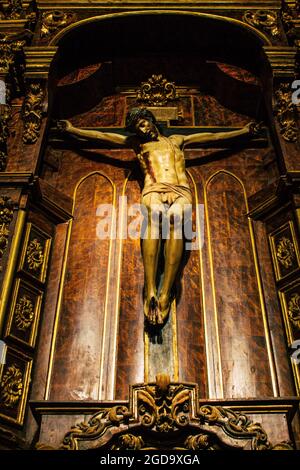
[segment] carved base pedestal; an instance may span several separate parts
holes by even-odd
[[[42,450],[56,449],[69,450],[87,450],[92,449],[115,450],[228,450],[232,449],[249,450],[291,450],[293,446],[293,437],[290,433],[290,426],[298,405],[299,400],[295,398],[256,400],[199,400],[197,386],[193,384],[170,383],[168,376],[162,375],[157,377],[156,383],[135,385],[130,388],[130,402],[32,402],[31,406],[36,418],[40,423],[40,437],[36,448]]]

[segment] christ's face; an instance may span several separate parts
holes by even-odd
[[[156,127],[151,121],[143,118],[138,120],[135,127],[137,135],[143,139],[143,140],[148,141],[156,140],[158,136],[158,131]]]

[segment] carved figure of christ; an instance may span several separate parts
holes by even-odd
[[[124,135],[96,130],[76,128],[68,121],[59,121],[58,126],[60,130],[82,138],[96,140],[116,146],[132,148],[138,160],[144,176],[144,183],[142,193],[142,202],[148,213],[148,221],[146,231],[142,240],[142,252],[145,282],[144,289],[144,312],[146,319],[150,325],[163,325],[168,317],[171,303],[171,291],[181,262],[184,246],[183,238],[175,236],[175,225],[179,219],[183,223],[186,208],[192,203],[192,196],[185,169],[185,159],[183,150],[185,145],[207,143],[215,144],[222,140],[244,136],[255,136],[258,131],[257,125],[251,122],[241,129],[230,131],[213,133],[209,132],[196,133],[188,135],[172,135],[166,138],[160,131],[153,114],[145,108],[133,108],[127,115],[125,128],[133,134],[129,137]],[[162,284],[159,292],[156,284],[159,256],[161,249],[162,238],[159,227],[160,212],[165,213],[170,223],[169,237],[164,242],[164,272]],[[152,237],[153,233],[160,233],[159,237]]]

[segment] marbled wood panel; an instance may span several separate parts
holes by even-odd
[[[40,430],[39,441],[40,443],[47,444],[54,447],[58,447],[61,445],[65,435],[69,430],[77,424],[84,422],[87,424],[91,416],[86,414],[78,415],[80,414],[60,415],[53,415],[49,414],[42,417]]]
[[[36,226],[46,232],[50,235],[52,235],[54,228],[53,224],[41,213],[39,209],[33,206],[31,206],[28,218],[28,222],[31,222]]]
[[[99,378],[102,342],[103,328],[106,312],[106,292],[109,251],[109,240],[101,240],[97,238],[96,231],[98,220],[96,213],[97,207],[102,203],[109,204],[113,203],[113,188],[107,179],[100,175],[94,174],[87,177],[79,186],[77,190],[73,225],[68,256],[62,308],[55,353],[54,366],[52,380],[51,399],[97,399],[99,391]]]
[[[183,272],[182,279],[177,281],[177,321],[178,343],[179,380],[185,382],[196,382],[199,386],[199,397],[207,397],[206,389],[207,385],[206,370],[205,341],[203,323],[203,314],[201,280],[199,272],[200,266],[199,250],[185,250],[182,266]],[[203,189],[200,182],[197,189],[198,193],[198,198],[201,202],[202,193]],[[195,205],[193,208],[193,231],[196,231],[195,217]],[[194,187],[190,177],[190,185],[193,191],[193,201],[196,202]]]
[[[275,160],[272,160],[273,150],[269,148],[255,149],[248,148],[244,150],[236,151],[212,149],[206,150],[185,150],[187,168],[193,168],[193,172],[199,172],[206,180],[214,173],[220,169],[225,169],[233,173],[243,181],[245,188],[248,197],[256,193],[268,184],[272,183],[273,179],[278,178],[279,174]],[[267,170],[265,167],[266,159],[269,163]],[[270,170],[272,175],[270,178]]]
[[[214,277],[215,295],[219,332],[223,378],[224,397],[243,397],[272,396],[272,390],[269,366],[259,297],[250,237],[246,215],[246,210],[243,189],[239,182],[229,174],[219,173],[207,185],[207,206]]]
[[[288,142],[283,139],[283,137],[282,136],[280,140],[281,142],[281,146],[283,153],[284,163],[286,167],[286,171],[289,172],[295,171],[299,171],[300,157],[300,147],[299,138],[298,141],[294,143]],[[280,130],[278,124],[277,125],[277,133],[280,138]]]
[[[269,440],[273,445],[285,441],[291,441],[291,436],[288,423],[286,417],[285,413],[273,413],[268,413],[257,414],[253,413],[246,413],[249,418],[255,423],[257,422],[261,424],[263,429],[266,431]]]
[[[48,170],[44,175],[44,179],[54,187],[66,195],[73,197],[73,193],[76,185],[79,179],[91,172],[95,171],[99,171],[103,172],[113,180],[115,184],[122,186],[128,172],[128,168],[132,167],[131,161],[134,157],[133,151],[127,149],[123,150],[113,150],[101,149],[94,150],[90,149],[88,150],[80,150],[76,151],[66,150],[62,152],[61,163],[59,171],[52,171]]]
[[[125,96],[114,95],[116,96],[108,96],[103,98],[99,104],[92,109],[85,113],[72,117],[71,121],[73,125],[77,126],[92,127],[121,127],[125,125]]]
[[[139,239],[135,240],[128,237],[123,243],[120,286],[120,304],[118,342],[117,373],[116,382],[116,399],[128,399],[129,384],[144,382],[144,331],[143,296],[144,274],[140,243]],[[126,186],[125,194],[127,198],[128,207],[132,204],[140,202],[140,187],[137,181],[133,180],[129,180]],[[128,222],[134,221],[134,217],[129,217]]]
[[[294,382],[291,370],[288,350],[284,333],[284,326],[280,307],[275,286],[274,277],[265,226],[262,222],[255,222],[254,226],[256,243],[258,251],[259,262],[263,285],[267,312],[268,312],[268,320],[271,333],[272,344],[273,348],[280,396],[291,396],[295,395]]]
[[[248,123],[251,119],[245,115],[237,114],[229,109],[220,104],[215,97],[208,95],[202,95],[200,96],[193,96],[194,107],[195,113],[195,125],[198,126],[242,126]]]
[[[30,395],[30,400],[42,400],[46,398],[45,394],[52,337],[55,319],[55,314],[60,278],[60,274],[62,267],[63,255],[67,229],[67,224],[61,224],[56,227],[56,232],[52,248],[51,261],[51,268],[49,274],[47,286],[47,290],[40,323],[40,329],[37,347],[37,352],[35,360],[35,365],[33,370],[31,394]],[[30,444],[37,430],[37,423],[30,412],[27,417],[27,428],[26,439]]]
[[[24,144],[22,139],[23,137],[23,128],[24,130],[23,121],[21,118],[21,114],[19,114],[18,119],[15,123],[13,132],[9,138],[8,143],[8,156],[6,172],[29,172],[36,173],[37,165],[40,149],[42,138],[45,131],[46,125],[46,119],[42,120],[41,128],[39,133],[39,137],[38,141],[34,144]]]

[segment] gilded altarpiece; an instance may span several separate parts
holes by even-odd
[[[3,191],[0,247],[4,268],[9,254],[10,275],[6,277],[6,310],[2,337],[8,346],[7,363],[1,367],[0,418],[18,431],[18,447],[34,447],[37,440],[52,448],[90,448],[89,432],[95,435],[94,445],[111,449],[146,448],[144,435],[137,432],[146,422],[137,404],[145,398],[153,404],[151,432],[161,431],[158,404],[161,396],[165,397],[170,432],[181,428],[172,410],[178,393],[192,402],[188,424],[201,415],[205,432],[206,417],[224,429],[227,414],[239,424],[239,412],[262,424],[272,443],[294,440],[286,421],[291,422],[298,406],[299,368],[291,359],[289,347],[299,338],[300,306],[297,200],[299,147],[295,109],[286,108],[286,81],[290,76],[295,47],[286,36],[278,1],[272,11],[234,7],[229,20],[220,19],[229,13],[216,5],[219,20],[207,6],[181,12],[132,11],[112,11],[85,5],[71,10],[58,2],[56,11],[37,1],[38,19],[31,39],[24,43],[25,80],[23,89],[11,99],[10,131],[4,144],[8,164],[1,180],[5,188],[14,183],[18,197],[12,205]],[[229,140],[209,148],[192,145],[184,148],[188,178],[193,197],[193,228],[199,241],[194,250],[185,251],[167,324],[154,342],[146,328],[143,313],[144,275],[140,239],[123,236],[135,216],[127,210],[141,201],[142,176],[132,150],[68,137],[60,131],[56,121],[67,118],[75,127],[124,133],[127,110],[142,104],[169,118],[159,119],[164,135],[228,131],[244,127],[249,121],[263,122],[259,135],[252,139]],[[179,444],[189,449],[238,447],[234,440],[211,440],[183,433]],[[162,78],[172,85],[174,93],[147,103],[141,91]],[[265,432],[243,417],[244,448],[258,449]],[[120,434],[111,442],[105,433],[115,425],[125,429],[129,421],[138,427],[133,436]],[[103,218],[102,205],[107,205],[107,238],[99,237],[99,225]],[[13,210],[18,212],[18,230],[10,256]],[[219,415],[214,408],[206,410],[206,406],[225,406]],[[113,40],[120,41],[118,51],[113,46]],[[292,426],[297,437],[297,417]],[[274,448],[269,441],[260,448]]]

